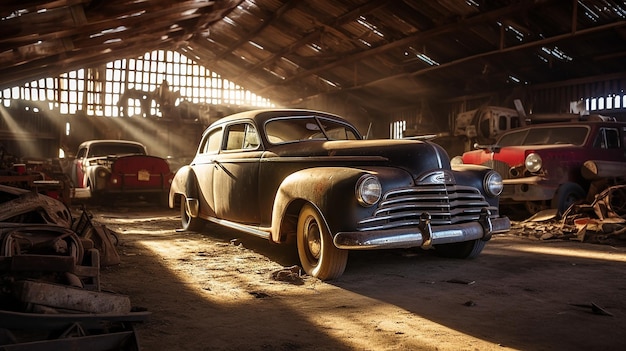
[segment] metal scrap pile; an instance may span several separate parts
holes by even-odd
[[[100,266],[119,264],[120,260],[115,247],[116,235],[104,226],[92,222],[90,214],[83,208],[81,215],[74,220],[67,206],[63,203],[50,197],[24,189],[0,185],[0,350],[22,350],[35,348],[39,350],[80,349],[88,347],[92,350],[139,350],[132,323],[146,320],[148,313],[135,311],[131,306],[128,296],[100,291]]]
[[[521,235],[532,237],[543,240],[556,238],[596,243],[626,245],[626,184],[619,184],[607,187],[599,193],[595,194],[590,202],[574,204],[558,219],[555,211],[549,210],[539,213],[525,221],[513,225],[513,231]]]

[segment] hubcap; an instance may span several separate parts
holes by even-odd
[[[321,246],[321,240],[319,227],[316,221],[310,220],[307,226],[306,239],[308,250],[313,259],[317,260],[320,258]]]

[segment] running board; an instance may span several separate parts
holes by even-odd
[[[266,239],[270,240],[270,232],[267,230],[263,230],[259,227],[246,225],[225,220],[212,217],[209,217],[208,220],[217,224],[253,235]]]

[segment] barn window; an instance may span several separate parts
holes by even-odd
[[[265,107],[273,107],[272,102],[249,91],[223,78],[180,53],[171,51],[156,50],[135,58],[115,60],[102,66],[80,69],[64,73],[56,77],[50,77],[28,83],[23,86],[0,91],[0,100],[6,106],[14,99],[38,101],[46,101],[57,106],[61,114],[77,114],[80,110],[84,115],[112,117],[150,116],[163,117],[164,103],[177,105],[184,100],[194,104],[231,105]],[[167,87],[167,99],[161,94],[165,83]]]

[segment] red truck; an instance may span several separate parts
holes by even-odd
[[[552,207],[562,213],[573,203],[586,197],[591,183],[580,173],[585,161],[607,161],[616,162],[619,166],[622,161],[626,169],[626,123],[600,119],[596,120],[581,120],[558,123],[537,124],[511,130],[502,134],[494,145],[477,146],[481,149],[465,152],[462,156],[462,162],[457,159],[457,163],[486,165],[499,172],[503,179],[504,188],[500,198],[501,204],[523,204],[531,214]]]

